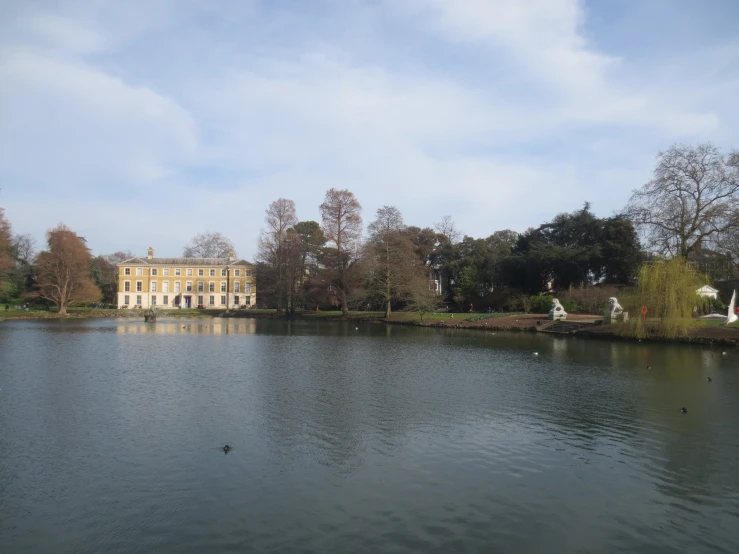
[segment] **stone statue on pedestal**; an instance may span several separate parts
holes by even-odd
[[[628,312],[625,312],[621,305],[619,303],[616,297],[609,297],[609,304],[604,314],[604,324],[608,324],[619,321],[628,321]]]
[[[555,298],[553,299],[550,311],[548,315],[548,320],[566,320],[567,314],[564,309],[559,300]]]

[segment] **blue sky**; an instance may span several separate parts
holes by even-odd
[[[732,0],[603,0],[318,0],[232,1],[158,0],[34,2],[3,0],[0,35],[0,202],[17,233],[31,233],[41,242],[47,229],[62,221],[86,238],[96,254],[128,249],[143,255],[149,245],[160,255],[178,255],[190,237],[205,230],[219,231],[233,239],[241,256],[252,257],[268,203],[281,196],[295,200],[300,219],[319,219],[318,208],[328,187],[350,188],[362,203],[366,224],[382,204],[397,205],[408,223],[425,227],[450,213],[464,233],[481,238],[506,227],[519,232],[590,201],[596,214],[606,216],[623,207],[631,192],[649,179],[657,152],[676,142],[711,141],[726,150],[739,148],[739,2]]]

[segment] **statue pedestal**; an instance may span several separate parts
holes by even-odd
[[[605,312],[604,317],[603,324],[609,324],[619,322],[624,322],[629,320],[628,312],[623,312],[617,313]]]
[[[156,315],[145,315],[145,322],[156,322]]]

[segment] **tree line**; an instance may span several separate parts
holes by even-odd
[[[293,200],[277,198],[266,210],[265,225],[258,240],[256,260],[258,304],[289,314],[302,307],[311,309],[339,307],[345,316],[350,308],[381,310],[388,315],[396,309],[435,310],[442,301],[454,310],[516,310],[530,308],[531,298],[548,291],[567,292],[632,285],[641,265],[652,260],[681,257],[714,280],[736,278],[739,253],[739,151],[724,153],[710,143],[692,146],[676,144],[658,155],[652,179],[632,194],[626,206],[609,217],[597,218],[586,201],[580,210],[556,215],[553,219],[520,233],[501,229],[482,239],[463,235],[450,215],[430,226],[407,225],[398,207],[389,205],[378,208],[365,230],[360,202],[350,190],[329,188],[319,208],[321,222],[299,220]],[[84,239],[63,225],[48,231],[46,249],[37,254],[32,236],[14,235],[0,208],[0,294],[4,298],[38,297],[62,307],[73,302],[115,301],[117,290],[117,263],[133,255],[128,251],[92,257]],[[185,257],[225,257],[234,248],[231,240],[218,233],[205,233],[194,237],[182,252]]]

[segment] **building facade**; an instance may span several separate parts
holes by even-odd
[[[119,263],[119,280],[118,309],[137,308],[147,309],[154,306],[164,309],[191,308],[226,309],[246,309],[256,306],[256,290],[254,266],[247,261],[234,259],[233,251],[228,258],[154,258],[154,250],[150,247],[145,258],[133,258]]]

